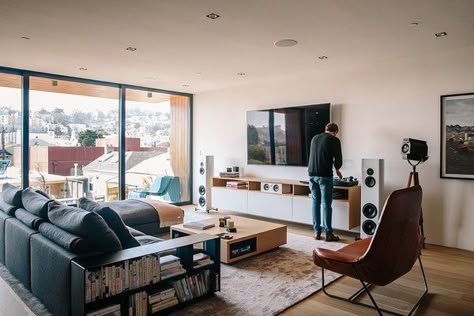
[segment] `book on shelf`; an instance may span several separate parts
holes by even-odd
[[[91,312],[86,314],[86,316],[120,316],[121,314],[121,308],[120,304],[116,304],[114,305],[108,306],[104,308]]]
[[[204,295],[208,293],[210,288],[209,286],[210,282],[210,270],[201,270],[200,272],[192,275],[189,275],[173,282],[172,283],[177,295],[178,301],[182,303]]]
[[[196,222],[191,222],[183,224],[183,227],[187,228],[204,230],[207,229],[214,227],[215,225],[214,223],[210,223],[206,221],[194,221]]]
[[[185,272],[187,271],[183,268],[179,257],[172,255],[168,255],[160,258],[160,265],[161,269],[160,274],[160,278],[163,280],[187,273]]]
[[[156,313],[157,312],[178,304],[178,298],[177,300],[176,292],[174,288],[168,288],[155,293],[149,294],[148,299],[152,313]]]
[[[129,296],[129,308],[128,315],[131,316],[147,316],[148,314],[148,296],[147,292],[143,291],[142,291]]]
[[[114,264],[105,266],[92,270],[85,270],[85,300],[87,304],[94,301],[116,295],[128,290],[137,288],[159,282],[161,277],[160,270],[160,259],[158,255],[149,255],[138,258],[127,260]]]
[[[228,188],[232,188],[241,189],[248,188],[248,186],[247,182],[241,181],[227,181],[226,183],[226,187]]]
[[[214,262],[210,257],[210,256],[206,254],[201,252],[202,253],[197,253],[193,255],[193,268],[198,269],[196,268],[201,268],[208,265],[213,264]]]

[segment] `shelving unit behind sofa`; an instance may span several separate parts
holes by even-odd
[[[199,274],[199,279],[203,275],[209,275],[208,289],[200,292],[189,300],[192,301],[220,290],[220,237],[203,234],[198,234],[180,238],[128,249],[105,255],[74,259],[71,264],[72,292],[71,291],[72,301],[71,311],[72,315],[79,315],[83,316],[96,310],[119,304],[122,315],[129,315],[129,298],[138,293],[146,293],[155,292],[170,286],[172,282]],[[106,267],[133,262],[142,258],[168,255],[171,251],[179,258],[186,273],[167,279],[158,281],[154,283],[144,284],[134,288],[131,287],[108,297],[101,297],[93,301],[87,302],[87,277],[89,272],[96,271],[104,271]],[[193,263],[194,247],[202,245],[202,251],[212,259],[213,263],[209,265],[195,269]],[[150,310],[142,315],[152,315]]]

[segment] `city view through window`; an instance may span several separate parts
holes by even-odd
[[[29,99],[29,186],[41,190],[58,200],[74,202],[81,197],[86,197],[100,201],[119,200],[119,88],[113,87],[36,77],[31,77]],[[178,202],[189,199],[188,180],[188,165],[190,157],[186,147],[181,145],[182,141],[188,142],[186,121],[189,110],[189,98],[142,90],[126,89],[125,146],[125,193],[128,198],[149,198],[174,202]],[[4,176],[0,179],[3,183],[8,182],[21,187],[21,87],[14,88],[6,86],[3,79],[0,83],[0,122],[2,129],[1,146],[6,156],[0,158],[8,162]],[[18,85],[21,78],[17,75]]]

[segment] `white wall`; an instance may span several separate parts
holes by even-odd
[[[429,146],[430,159],[418,169],[424,193],[423,207],[425,234],[429,243],[474,250],[474,180],[440,179],[440,95],[474,92],[474,46],[441,54],[427,54],[423,56],[386,61],[375,65],[369,65],[341,73],[305,75],[288,79],[249,85],[242,87],[199,94],[194,98],[194,179],[196,179],[200,153],[215,155],[215,175],[226,166],[239,165],[246,176],[307,180],[306,167],[255,166],[246,164],[246,111],[267,108],[330,102],[332,106],[332,119],[339,124],[344,157],[343,176],[360,176],[361,158],[385,158],[385,195],[395,189],[405,187],[411,167],[401,158],[400,149],[402,138],[408,137],[426,140]],[[194,192],[196,192],[196,181],[194,181]]]

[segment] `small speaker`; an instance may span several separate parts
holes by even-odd
[[[197,189],[198,203],[196,210],[203,210],[207,212],[212,209],[212,198],[211,194],[212,180],[214,173],[214,156],[202,156],[199,165],[199,173],[197,181],[198,187]]]
[[[404,138],[402,142],[401,149],[402,158],[406,160],[425,161],[428,159],[428,149],[427,142],[425,141],[409,138]]]
[[[360,237],[363,239],[372,236],[377,229],[380,213],[383,207],[384,169],[384,159],[362,159],[362,173],[361,202],[361,218]]]
[[[261,192],[278,194],[291,193],[291,191],[288,192],[288,188],[286,188],[283,184],[271,183],[266,183],[262,182],[260,185],[261,188]]]

